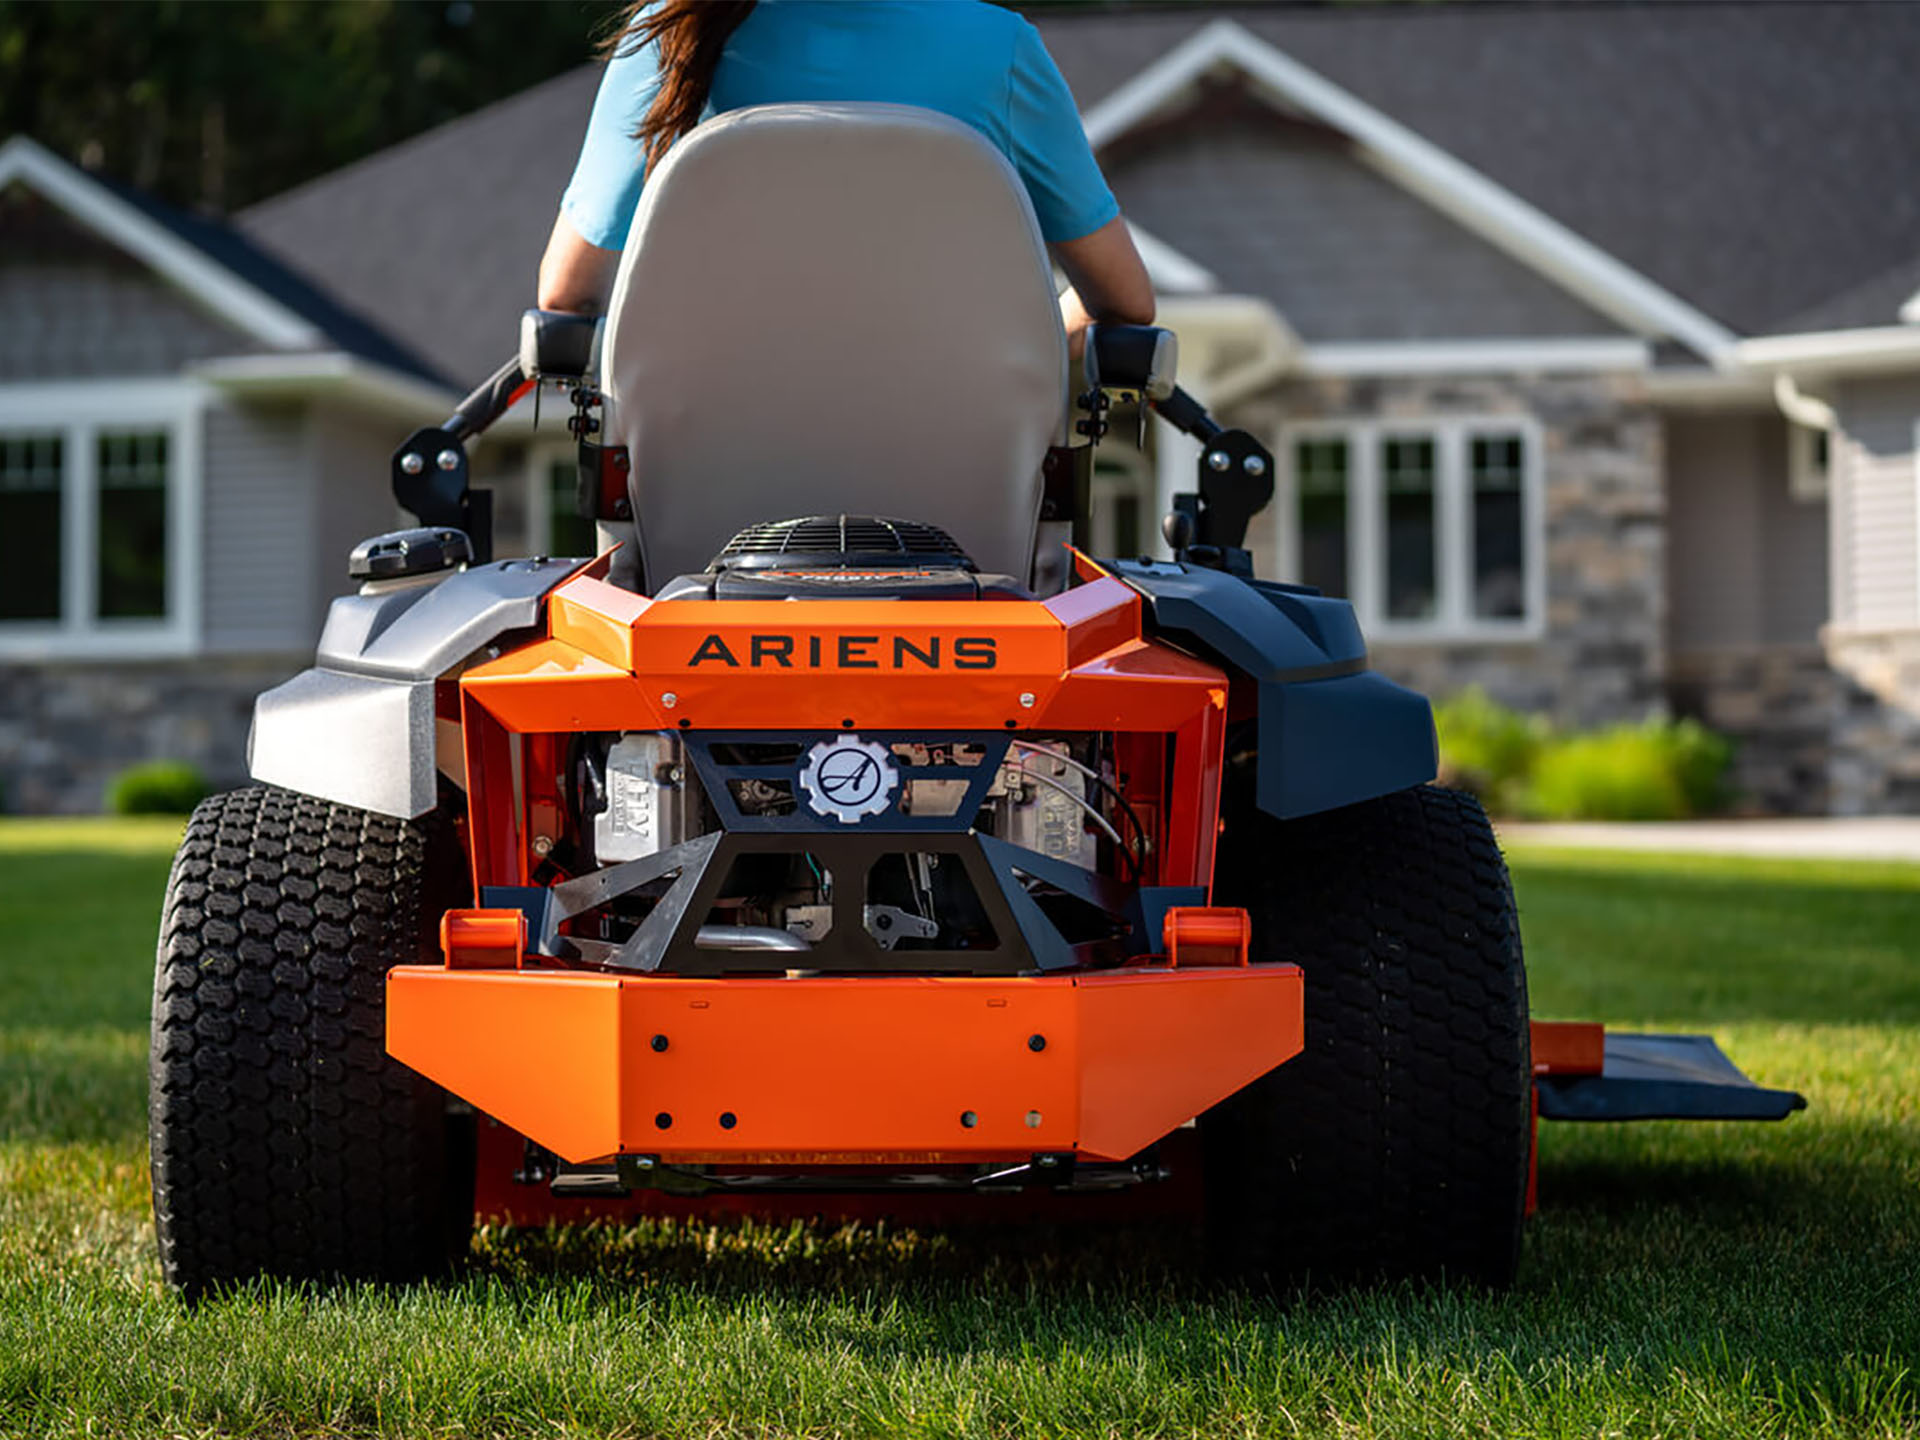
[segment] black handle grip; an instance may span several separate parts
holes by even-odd
[[[1204,442],[1209,441],[1221,432],[1222,427],[1212,419],[1203,406],[1182,388],[1176,386],[1166,399],[1151,402],[1155,411],[1181,431]]]
[[[527,379],[519,357],[515,355],[462,401],[441,428],[457,439],[465,440],[483,431],[508,409]]]

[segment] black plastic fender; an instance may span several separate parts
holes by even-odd
[[[1437,742],[1428,699],[1368,669],[1365,643],[1349,602],[1303,587],[1239,578],[1218,570],[1175,562],[1119,561],[1107,566],[1144,597],[1150,631],[1248,676],[1258,684],[1257,804],[1282,820],[1329,810],[1430,781],[1437,775]]]

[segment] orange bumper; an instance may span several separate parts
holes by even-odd
[[[397,1059],[572,1163],[636,1152],[688,1163],[891,1164],[1025,1159],[1037,1152],[1076,1152],[1090,1159],[1124,1160],[1300,1051],[1302,1040],[1301,972],[1291,965],[1242,968],[1150,969],[1011,979],[952,977],[683,978],[431,967],[397,967],[387,978],[387,1048]]]

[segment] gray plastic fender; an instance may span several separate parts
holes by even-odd
[[[1426,698],[1367,669],[1366,647],[1349,602],[1304,588],[1239,578],[1214,569],[1177,563],[1125,561],[1109,566],[1147,602],[1151,631],[1217,659],[1258,682],[1257,804],[1276,818],[1292,818],[1340,807],[1431,781],[1437,775],[1437,748],[1431,708]]]
[[[443,578],[377,582],[332,602],[313,667],[257,697],[248,744],[249,770],[255,781],[398,818],[415,818],[435,808],[438,793],[433,685],[499,637],[537,625],[544,596],[584,562],[574,559],[503,560],[450,573]]]

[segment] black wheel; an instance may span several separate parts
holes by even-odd
[[[252,788],[211,797],[195,810],[171,871],[160,929],[152,1026],[149,1120],[153,1206],[166,1281],[189,1296],[260,1274],[295,1279],[362,1278],[404,1282],[446,1269],[466,1248],[472,1224],[472,1117],[451,1114],[445,1092],[387,1056],[384,1046],[384,977],[389,966],[430,958],[440,913],[460,900],[464,867],[452,826],[437,816],[409,823],[274,789]]]
[[[1530,1051],[1525,974],[1517,915],[1507,871],[1485,813],[1472,796],[1423,786],[1320,815],[1280,823],[1254,808],[1250,774],[1231,786],[1215,886],[1221,903],[1246,906],[1253,916],[1257,960],[1297,962],[1305,972],[1305,1051],[1202,1117],[1208,1254],[1219,1274],[1286,1286],[1331,1286],[1393,1278],[1462,1281],[1500,1288],[1511,1282],[1518,1262],[1530,1141]]]

